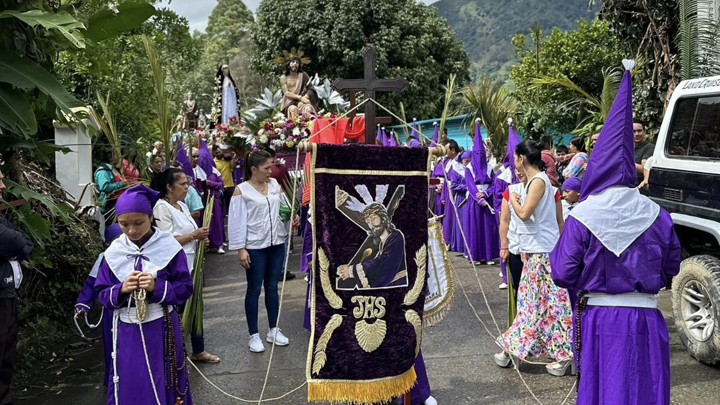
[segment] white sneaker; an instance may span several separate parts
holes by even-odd
[[[436,405],[438,404],[436,399],[432,396],[430,396],[424,401],[424,405]]]
[[[285,336],[283,334],[279,328],[273,328],[268,331],[266,341],[270,343],[274,341],[277,346],[285,346],[289,344],[289,339]]]
[[[249,345],[250,351],[254,353],[261,353],[265,351],[265,349],[264,345],[261,340],[258,333],[257,333],[250,336]]]
[[[505,283],[503,283],[499,285],[499,289],[502,290],[504,290],[508,288],[508,285]]]
[[[494,354],[494,359],[496,363],[499,367],[508,368],[511,364],[511,358],[505,353],[504,352],[500,353]]]
[[[224,254],[226,253],[224,249],[221,247],[220,246],[217,250],[217,254]]]
[[[499,274],[499,278],[500,276],[502,279],[503,275],[501,271]]]
[[[486,265],[494,265],[496,264],[495,261],[489,260],[490,261],[486,261]]]

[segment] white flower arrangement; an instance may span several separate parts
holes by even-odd
[[[258,141],[262,144],[266,144],[268,142],[268,138],[266,134],[265,136],[264,134],[259,136]]]

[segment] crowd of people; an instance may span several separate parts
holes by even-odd
[[[647,140],[643,124],[632,121],[631,79],[627,71],[604,128],[586,141],[578,136],[555,148],[551,137],[521,142],[511,125],[505,155],[494,158],[476,123],[472,149],[464,150],[450,137],[439,141],[446,152],[432,167],[429,209],[443,224],[443,238],[449,249],[477,265],[500,263],[503,290],[508,289],[509,328],[495,339],[502,352],[493,355],[496,365],[507,368],[517,359],[525,361],[545,360],[548,373],[562,377],[578,368],[582,372],[577,403],[637,403],[639,398],[652,398],[654,403],[669,403],[669,352],[666,327],[655,296],[679,270],[680,249],[669,215],[645,197],[654,146]],[[245,269],[247,288],[244,302],[250,352],[259,353],[266,349],[260,334],[259,297],[264,288],[268,318],[265,342],[280,346],[291,344],[278,325],[279,283],[295,276],[283,272],[294,228],[304,237],[300,271],[307,271],[312,257],[307,192],[302,196],[303,207],[293,213],[286,189],[289,172],[272,151],[255,150],[242,158],[219,143],[208,148],[203,141],[175,161],[167,162],[162,142],[156,142],[147,157],[149,188],[141,182],[140,171],[126,160],[106,153],[94,174],[98,205],[106,215],[105,252],[99,256],[78,297],[75,316],[85,314],[96,299],[104,308],[105,379],[108,404],[139,403],[150,397],[160,404],[193,403],[179,314],[196,288],[192,276],[201,240],[213,252],[237,251],[239,264]],[[27,235],[0,216],[0,307],[4,321],[0,329],[0,402],[8,398],[17,338],[17,289],[23,277],[17,261],[28,257],[33,245]],[[421,354],[416,361],[419,382],[411,392],[413,405],[434,405]],[[222,359],[206,350],[204,335],[191,328],[192,362],[218,363]],[[606,348],[633,355],[620,359],[597,355]],[[203,224],[204,210],[213,202],[210,225]],[[422,147],[415,135],[406,146]],[[601,218],[613,217],[612,228]],[[4,189],[0,171],[0,192]]]

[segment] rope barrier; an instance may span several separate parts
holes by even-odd
[[[279,400],[284,398],[304,387],[308,383],[306,382],[279,397],[263,400],[268,381],[276,343],[274,338],[262,389],[258,400],[248,400],[229,394],[216,385],[203,374],[191,360],[190,363],[203,379],[225,396],[246,403],[256,403],[260,405],[263,401],[268,402]],[[304,141],[309,141],[323,131],[351,113],[367,102],[371,101],[406,126],[410,124],[395,114],[386,107],[372,98],[368,98],[357,104],[354,108],[339,116],[330,123],[313,134]],[[502,333],[491,307],[475,263],[471,260],[471,266],[488,312],[498,333]],[[494,341],[496,337],[490,330],[486,324],[480,317],[477,310],[471,301],[463,283],[457,276],[457,272],[453,269],[463,294],[476,318]],[[280,317],[283,305],[286,277],[289,255],[289,249],[286,249],[283,277],[279,300],[279,308],[276,326],[279,330]],[[540,405],[544,405],[530,387],[520,371],[514,357],[510,356],[512,364],[525,388],[536,402]],[[459,227],[465,248],[469,251],[469,245],[460,219],[455,201],[451,198],[451,203],[457,223]],[[577,382],[575,382],[565,397],[561,405],[567,402],[575,389]],[[297,186],[297,177],[294,177],[293,186],[293,202],[296,198]],[[295,172],[298,170],[300,149],[296,148]],[[419,130],[415,131],[425,140],[432,140]],[[447,168],[443,166],[443,172],[446,178],[448,174]],[[536,363],[522,360],[530,364],[547,364],[545,363]]]

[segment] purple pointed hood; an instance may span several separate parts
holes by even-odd
[[[483,184],[487,183],[487,161],[486,152],[480,129],[480,121],[478,118],[475,123],[475,132],[472,150],[472,159],[470,164],[472,168],[476,184]]]
[[[394,146],[398,146],[397,143],[394,132],[392,131],[391,131],[389,136],[390,136],[389,142],[389,146],[396,147]]]
[[[211,153],[206,144],[204,140],[200,139],[199,142],[199,149],[200,155],[198,164],[208,176],[212,173],[215,166],[214,160]]]
[[[436,146],[439,140],[439,126],[437,122],[435,122],[433,123],[434,129],[432,140],[430,146]]]
[[[409,138],[413,138],[417,140],[419,140],[420,139],[419,134],[417,127],[417,122],[415,118],[413,118],[413,122],[411,125],[411,132],[409,136]]]
[[[513,183],[517,183],[519,181],[515,173],[515,161],[514,156],[516,147],[520,143],[519,138],[515,132],[512,123],[512,119],[509,119],[508,122],[509,127],[506,154],[503,160],[503,165],[511,170],[512,177]]]
[[[583,178],[580,201],[585,200],[588,196],[599,193],[610,187],[618,186],[635,187],[636,175],[634,153],[633,128],[632,81],[630,70],[634,67],[634,60],[623,60],[625,71],[614,102],[602,128]]]
[[[382,131],[380,125],[381,124],[377,124],[376,143],[377,144],[383,144],[383,138]]]
[[[195,180],[194,172],[189,158],[184,148],[183,147],[182,142],[178,142],[176,152],[176,161],[181,164],[184,172],[187,175],[194,180]]]
[[[389,140],[386,132],[384,126],[382,129],[382,146],[389,146]]]

